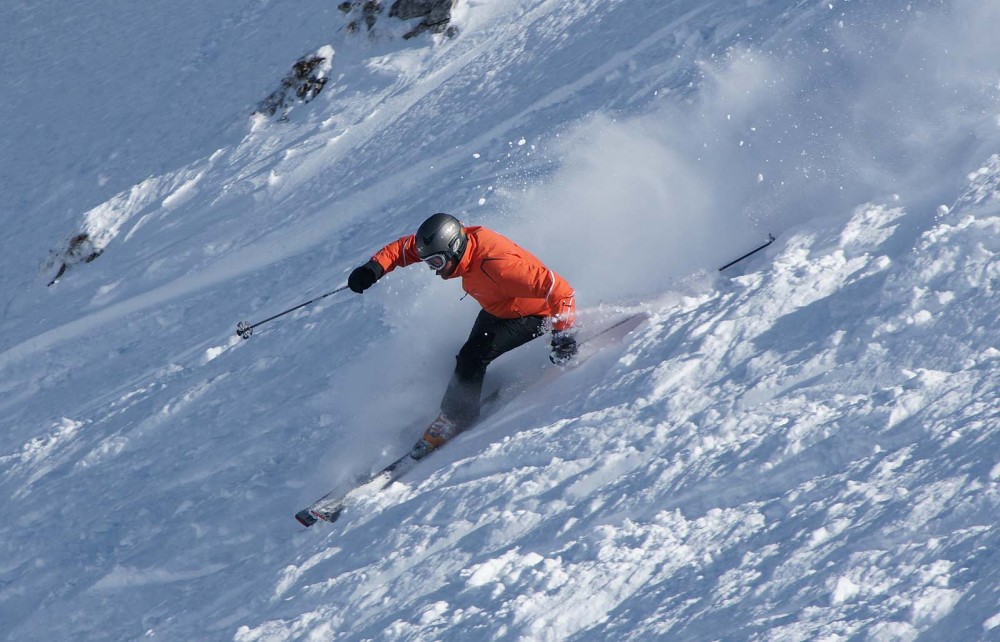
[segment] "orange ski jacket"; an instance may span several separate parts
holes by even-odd
[[[563,331],[572,327],[575,320],[575,293],[566,280],[548,268],[535,256],[500,234],[481,226],[464,227],[468,237],[467,248],[459,264],[447,279],[461,277],[463,289],[478,301],[484,310],[497,317],[509,319],[527,316],[551,317],[553,330]],[[371,256],[387,273],[398,267],[403,267],[421,262],[415,245],[415,235],[409,235],[387,245]]]

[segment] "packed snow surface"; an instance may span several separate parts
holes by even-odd
[[[0,221],[8,232],[0,265],[0,634],[3,640],[865,640],[1000,640],[1000,291],[1000,4],[969,0],[869,1],[458,0],[451,19],[458,34],[399,38],[412,26],[383,17],[371,32],[350,33],[336,3],[242,0],[221,4],[181,1],[152,7],[10,4],[1,8]],[[549,365],[545,339],[504,356],[491,367],[486,388],[503,390],[499,408],[383,492],[354,496],[339,522],[303,529],[291,516],[330,488],[398,458],[431,420],[478,305],[422,267],[393,272],[363,296],[340,293],[260,327],[247,342],[233,335],[237,321],[258,321],[341,286],[352,268],[438,210],[496,229],[533,251],[576,287],[587,359],[564,371]],[[324,92],[279,119],[252,113],[298,58],[309,53],[326,58]],[[71,264],[63,250],[82,233],[96,257]],[[717,267],[764,242],[772,232],[778,241],[721,274]],[[634,314],[638,323],[599,333]]]

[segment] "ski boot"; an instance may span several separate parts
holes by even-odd
[[[432,451],[446,442],[458,432],[457,424],[442,413],[428,426],[420,440],[418,440],[411,450],[410,456],[414,459],[421,459]]]

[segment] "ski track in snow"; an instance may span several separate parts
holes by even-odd
[[[414,439],[401,415],[431,411],[473,309],[416,274],[394,274],[364,298],[330,299],[273,323],[248,342],[231,336],[236,320],[264,318],[328,288],[379,244],[412,226],[413,213],[448,208],[505,223],[497,194],[562,179],[551,142],[597,110],[628,117],[667,99],[697,106],[700,76],[733,48],[773,48],[850,25],[858,8],[835,3],[556,2],[467,2],[456,7],[461,35],[401,42],[383,33],[365,44],[336,35],[332,80],[320,100],[294,109],[289,123],[252,122],[241,142],[225,142],[208,157],[148,178],[98,205],[71,203],[104,256],[73,268],[52,288],[5,293],[0,388],[0,490],[0,639],[349,640],[973,640],[1000,637],[996,520],[1000,499],[1000,334],[1000,261],[1000,155],[950,185],[964,185],[933,215],[888,197],[831,212],[782,232],[773,247],[725,274],[665,282],[656,298],[581,307],[587,331],[640,311],[646,319],[573,370],[544,369],[544,345],[531,345],[493,366],[500,385],[532,382],[515,399],[382,493],[357,496],[337,524],[297,529],[292,514],[336,483],[392,459]],[[203,39],[184,73],[210,66],[228,32],[258,28],[284,4],[252,3]],[[97,194],[69,181],[31,207],[59,204],[60,194]],[[935,8],[891,3],[886,24]],[[621,257],[598,256],[614,270]]]

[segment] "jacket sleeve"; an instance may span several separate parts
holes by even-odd
[[[563,279],[557,275],[555,275],[558,281],[562,283],[564,288],[555,300],[556,312],[553,316],[553,321],[552,326],[554,331],[561,332],[570,330],[575,325],[576,314],[575,293]]]
[[[415,238],[414,234],[401,238],[387,245],[375,253],[371,258],[381,266],[386,274],[387,273],[398,267],[404,267],[421,261],[416,250]]]
[[[540,264],[528,263],[511,258],[483,261],[483,271],[500,286],[505,293],[512,297],[521,298],[544,299],[550,311],[549,316],[553,319],[552,326],[554,331],[567,331],[575,324],[575,293],[566,280],[553,271]]]
[[[547,300],[553,305],[554,310],[552,326],[554,331],[559,332],[570,330],[575,323],[576,306],[575,301],[575,292],[563,278],[551,270],[552,286],[547,296]]]

